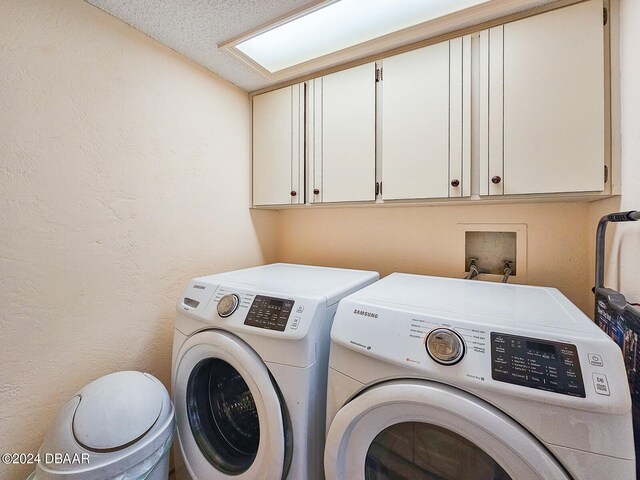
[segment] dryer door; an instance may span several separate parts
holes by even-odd
[[[457,389],[432,382],[407,380],[390,382],[371,388],[351,401],[340,410],[332,422],[327,437],[325,455],[325,470],[328,480],[341,479],[389,480],[396,479],[429,480],[433,479],[448,480],[569,480],[569,476],[542,444],[511,418],[480,399]]]
[[[239,338],[221,331],[206,331],[197,334],[185,342],[178,355],[179,361],[175,378],[174,394],[179,442],[185,464],[193,478],[221,479],[266,478],[280,479],[285,475],[290,458],[287,446],[291,444],[290,433],[287,427],[288,416],[277,387],[259,356]]]

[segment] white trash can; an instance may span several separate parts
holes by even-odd
[[[161,383],[150,374],[132,371],[125,371],[107,375],[88,384],[64,405],[53,422],[39,451],[39,461],[35,471],[27,480],[167,480],[169,467],[169,453],[175,427],[174,408],[167,391]]]

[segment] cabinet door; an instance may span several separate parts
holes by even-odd
[[[517,194],[604,191],[604,167],[606,159],[605,122],[605,94],[603,5],[601,0],[592,0],[497,27],[484,34],[488,65],[482,67],[488,76],[488,114],[483,119],[489,146],[480,153],[483,161],[481,194]]]
[[[311,177],[309,186],[311,202],[334,202],[371,201],[375,200],[375,63],[370,63],[318,78],[309,82],[309,141],[308,150]]]
[[[382,125],[381,129],[382,169],[382,195],[385,200],[454,197],[459,197],[470,191],[469,167],[470,151],[470,37],[455,39],[384,59],[382,81]]]
[[[253,97],[253,204],[257,206],[264,205],[283,205],[304,203],[304,84],[297,84]]]

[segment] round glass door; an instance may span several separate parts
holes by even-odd
[[[257,407],[250,389],[240,373],[228,363],[218,358],[207,358],[196,364],[191,373],[187,384],[186,395],[187,416],[193,436],[201,452],[214,467],[227,474],[236,475],[243,473],[250,468],[255,459],[259,448],[260,430]]]
[[[511,480],[510,476],[505,472],[499,464],[475,444],[455,433],[439,426],[418,422],[402,422],[387,427],[376,436],[367,451],[365,462],[365,480]]]
[[[343,405],[334,416],[327,434],[325,450],[325,477],[337,480],[365,479],[370,480],[500,480],[516,479],[539,480],[570,480],[565,471],[545,446],[513,419],[481,399],[454,387],[424,380],[406,380],[388,381],[368,389]]]
[[[288,412],[282,395],[275,380],[261,358],[244,342],[230,333],[214,330],[207,330],[193,335],[184,342],[177,355],[177,366],[174,373],[173,400],[175,406],[177,430],[177,442],[181,456],[192,478],[213,479],[234,477],[238,479],[269,478],[284,478],[290,465],[293,440]]]

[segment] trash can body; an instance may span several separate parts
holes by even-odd
[[[124,371],[107,375],[88,384],[62,407],[50,427],[39,452],[39,461],[35,471],[27,480],[167,480],[169,467],[169,453],[175,428],[174,409],[167,391],[158,379],[147,373]]]

